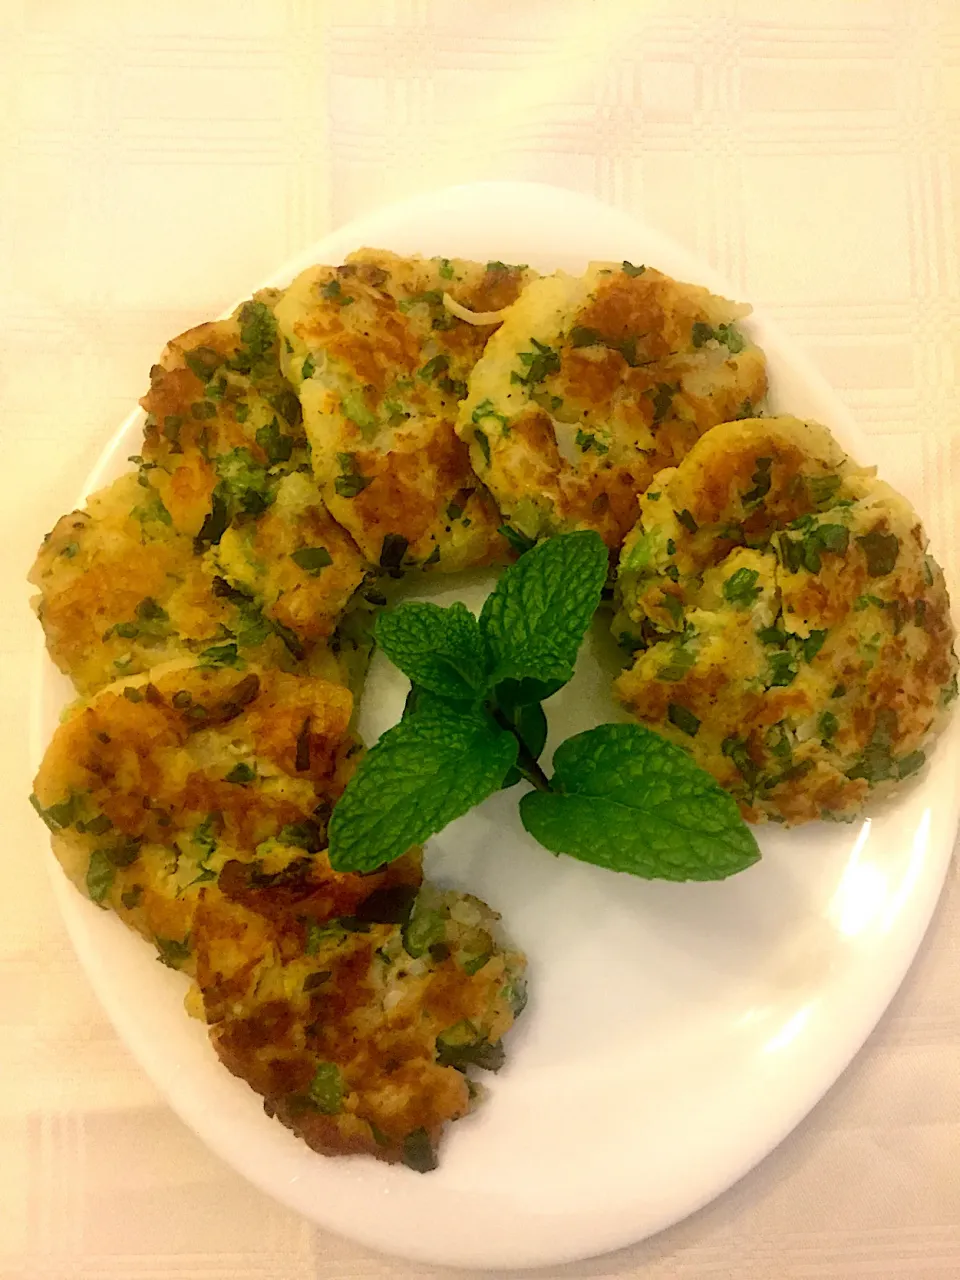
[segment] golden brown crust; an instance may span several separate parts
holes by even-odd
[[[593,528],[615,549],[637,518],[636,498],[657,470],[680,460],[702,434],[721,421],[751,413],[766,393],[764,356],[733,324],[750,309],[724,301],[695,286],[681,284],[650,268],[598,263],[577,279],[560,273],[529,284],[491,340],[471,376],[469,394],[458,415],[458,432],[470,448],[474,466],[511,522],[530,538],[574,528]]]
[[[469,1065],[496,1069],[504,1057],[500,1041],[522,1004],[524,957],[505,949],[495,936],[496,915],[475,899],[423,886],[419,849],[368,875],[335,872],[326,854],[326,822],[353,769],[359,748],[350,731],[352,695],[340,685],[268,669],[200,666],[182,661],[108,688],[74,710],[55,733],[35,781],[35,803],[53,832],[53,850],[76,886],[153,942],[162,961],[196,979],[198,1001],[225,1066],[263,1095],[266,1109],[319,1151],[330,1154],[367,1153],[422,1169],[432,1167],[443,1127],[467,1112],[477,1091],[464,1074]],[[452,1030],[453,1044],[437,1043]]]
[[[175,531],[167,519],[157,517],[156,490],[139,485],[137,475],[127,475],[91,497],[86,508],[62,517],[43,543],[28,578],[41,591],[36,603],[51,658],[73,680],[80,693],[91,693],[123,675],[138,673],[174,657],[215,642],[220,627],[227,627],[233,615],[228,603],[214,594],[212,572],[194,552],[192,539]]]
[[[444,573],[503,561],[509,548],[498,532],[500,513],[472,469],[467,448],[458,440],[454,428],[458,401],[490,331],[455,318],[443,305],[444,292],[472,310],[494,310],[513,301],[531,274],[527,269],[440,259],[402,258],[385,251],[361,250],[340,267],[312,267],[291,284],[275,310],[289,350],[283,353],[284,368],[300,394],[312,447],[314,473],[333,516],[351,533],[371,563],[394,567],[424,566]]]
[[[641,521],[625,541],[619,572],[620,607],[614,630],[637,656],[617,682],[618,697],[639,719],[687,748],[738,800],[749,821],[769,818],[793,824],[822,817],[851,818],[875,788],[885,789],[922,766],[924,745],[956,691],[954,635],[942,572],[929,555],[918,518],[903,498],[846,457],[823,427],[785,417],[734,422],[714,428],[676,468],[659,473],[641,500]]]
[[[199,891],[230,862],[286,858],[290,847],[324,848],[326,817],[349,777],[358,746],[348,730],[353,705],[349,690],[328,681],[295,677],[277,670],[210,668],[177,661],[141,677],[108,688],[74,710],[55,732],[35,781],[35,800],[53,830],[54,852],[78,887],[115,911],[148,938],[186,942]],[[193,963],[185,953],[180,968]]]
[[[368,569],[351,536],[332,519],[311,476],[298,400],[280,371],[276,327],[265,294],[239,308],[235,317],[198,326],[170,342],[151,372],[143,450],[137,471],[92,496],[86,509],[63,518],[44,541],[29,579],[39,587],[38,611],[53,659],[85,695],[122,676],[140,673],[173,658],[232,643],[262,664],[304,671],[336,671],[336,627]]]
[[[435,913],[445,940],[418,957],[399,916],[410,917],[410,901],[402,902],[398,882],[376,900],[371,894],[361,918],[319,929],[311,896],[270,900],[268,916],[252,910],[222,884],[207,891],[197,913],[198,979],[215,1048],[226,1066],[264,1096],[266,1108],[317,1150],[329,1154],[367,1154],[429,1168],[445,1124],[469,1111],[475,1091],[464,1072],[468,1063],[496,1069],[502,1060],[501,1037],[512,1023],[522,997],[522,956],[502,949],[493,939],[495,916],[474,899],[424,889],[413,906],[413,919],[425,910]],[[487,927],[490,951],[475,968],[457,948],[472,928],[453,917],[465,915]],[[455,1045],[446,1052],[465,1054],[457,1066],[442,1062],[444,1036],[451,1031]],[[410,896],[416,895],[417,883],[406,884]]]

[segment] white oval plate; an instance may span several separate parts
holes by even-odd
[[[428,874],[478,893],[502,912],[510,934],[529,953],[531,1004],[509,1040],[508,1066],[490,1082],[490,1098],[476,1115],[451,1127],[437,1171],[425,1176],[363,1158],[329,1159],[314,1154],[263,1113],[259,1099],[218,1064],[202,1027],[183,1012],[184,979],[157,964],[148,947],[53,874],[60,907],[85,970],[121,1036],[180,1116],[237,1171],[314,1222],[381,1250],[429,1262],[485,1267],[554,1264],[623,1247],[689,1214],[742,1176],[793,1128],[841,1073],[890,1001],[920,943],[942,885],[958,821],[958,726],[955,720],[923,774],[892,803],[851,826],[816,824],[796,831],[760,830],[762,862],[726,883],[680,885],[633,880],[548,854],[524,835],[516,816],[516,793],[496,796],[431,842]],[[384,209],[325,238],[268,283],[281,284],[313,261],[336,262],[363,244],[577,270],[591,257],[644,262],[734,296],[710,269],[653,231],[589,198],[538,184],[488,184],[451,188]],[[836,396],[792,344],[761,314],[747,325],[769,357],[773,407],[826,422],[855,457],[869,463],[869,449]],[[548,707],[555,738],[616,716],[605,689],[613,658],[596,631],[573,684]],[[364,698],[363,721],[373,735],[398,717],[404,690],[383,664],[376,663]],[[45,660],[39,680],[36,750],[48,739],[70,690]],[[142,413],[126,420],[88,484],[87,493],[115,476],[138,447]],[[433,599],[454,598],[455,587],[432,583]],[[474,583],[462,597],[475,606],[485,591]]]

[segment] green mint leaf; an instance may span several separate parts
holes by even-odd
[[[567,683],[567,678],[546,681],[530,678],[507,679],[498,683],[493,691],[495,700],[500,707],[512,714],[512,708],[542,702],[553,695]]]
[[[329,823],[329,858],[336,871],[373,871],[435,834],[498,789],[517,757],[517,740],[482,711],[449,705],[422,695],[416,711],[386,732],[367,754],[334,809]]]
[[[524,748],[535,761],[540,758],[546,742],[548,726],[545,713],[539,703],[520,704],[511,717],[514,729]]]
[[[610,724],[577,735],[562,743],[555,755],[551,792],[533,791],[520,801],[520,815],[526,830],[546,848],[613,870],[645,877],[679,881],[721,879],[751,866],[760,856],[754,837],[741,818],[735,801],[680,748],[638,725]]]
[[[608,554],[602,539],[594,531],[579,531],[550,538],[529,551],[502,574],[492,594],[486,599],[480,617],[480,628],[491,652],[496,676],[516,678],[528,677],[548,681],[569,679],[587,627],[599,603],[608,570]]]
[[[411,679],[414,685],[453,700],[475,700],[485,684],[487,656],[476,618],[462,603],[456,603],[447,608],[424,602],[408,602],[378,616],[375,627],[376,640],[388,659]]]

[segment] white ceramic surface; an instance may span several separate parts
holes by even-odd
[[[450,1129],[438,1171],[425,1176],[362,1159],[323,1159],[264,1116],[257,1097],[218,1065],[201,1026],[183,1012],[184,979],[156,963],[146,945],[71,889],[52,862],[55,891],[80,960],[121,1036],[181,1117],[218,1153],[254,1183],[319,1224],[381,1250],[431,1262],[490,1267],[553,1264],[610,1250],[657,1231],[716,1196],[769,1152],[814,1105],[856,1052],[892,997],[920,943],[942,885],[956,830],[960,728],[955,720],[919,778],[860,823],[758,833],[764,859],[746,873],[720,884],[649,884],[548,855],[523,833],[516,816],[517,791],[495,797],[430,843],[429,875],[479,893],[502,912],[511,935],[529,953],[531,1002],[509,1042],[509,1059],[480,1112]],[[533,184],[477,184],[423,196],[355,222],[323,240],[267,283],[280,284],[313,261],[336,261],[361,244],[576,269],[592,257],[643,261],[733,296],[713,272],[652,230],[581,195]],[[770,321],[757,314],[747,326],[769,355],[773,407],[826,422],[859,460],[870,461],[865,442],[827,384]],[[616,658],[596,628],[572,684],[548,705],[554,739],[615,715],[605,689]],[[404,690],[379,660],[370,674],[361,719],[371,737],[398,716]],[[33,746],[38,757],[70,690],[41,658]],[[117,475],[139,444],[140,412],[124,422],[84,490],[88,492]],[[486,585],[431,583],[430,598],[480,601]]]

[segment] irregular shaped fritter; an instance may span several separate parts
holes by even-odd
[[[255,520],[231,524],[209,556],[215,569],[235,588],[252,599],[274,623],[295,634],[302,643],[330,637],[343,610],[365,576],[365,565],[351,537],[330,517],[311,476],[298,471],[279,480],[271,505]]]
[[[196,541],[164,518],[156,490],[131,473],[91,497],[86,508],[62,517],[42,545],[29,580],[41,590],[36,605],[52,660],[87,695],[123,676],[141,673],[172,658],[213,652],[214,658],[229,646],[265,665],[334,676],[342,670],[324,642],[329,638],[334,654],[366,641],[357,628],[344,627],[340,613],[364,578],[363,562],[348,536],[330,519],[309,477],[298,473],[281,479],[266,514],[227,529],[218,547],[198,554]]]
[[[497,531],[501,521],[497,508],[471,468],[468,451],[454,430],[458,402],[466,393],[467,380],[491,330],[457,318],[444,304],[444,294],[475,313],[498,310],[513,302],[532,273],[525,268],[442,259],[401,258],[389,252],[362,250],[338,268],[319,266],[306,270],[288,287],[275,309],[284,340],[283,367],[300,395],[317,480],[331,513],[349,531],[371,563],[397,573],[406,566],[434,567],[445,572],[503,561],[508,546]]]
[[[262,664],[334,675],[343,671],[329,654],[364,655],[367,638],[351,620],[342,626],[340,617],[368,572],[354,541],[329,515],[312,475],[296,397],[279,370],[275,321],[265,302],[245,303],[233,319],[200,326],[170,343],[152,374],[144,447],[137,475],[127,475],[91,498],[86,509],[63,517],[42,545],[29,579],[42,590],[37,606],[53,660],[86,695],[124,675],[139,673],[174,657],[232,644]]]
[[[457,430],[470,447],[472,463],[512,525],[530,539],[583,527],[594,529],[615,549],[637,519],[637,499],[657,470],[678,462],[706,430],[725,420],[750,416],[766,393],[764,355],[735,325],[751,310],[654,270],[626,263],[593,263],[580,278],[562,272],[530,283],[491,339],[469,378],[469,395],[460,407]]]
[[[196,326],[168,343],[150,374],[151,386],[141,403],[146,413],[142,465],[176,529],[197,538],[204,548],[216,544],[225,528],[238,517],[256,517],[268,508],[281,477],[297,470],[309,472],[309,452],[298,398],[280,370],[278,330],[271,307],[276,297],[274,291],[265,291],[241,305],[233,317]]]
[[[423,1171],[434,1168],[441,1129],[470,1110],[478,1089],[465,1073],[469,1066],[497,1071],[505,1059],[501,1039],[524,1004],[523,958],[497,942],[496,915],[475,898],[424,886],[417,897],[415,884],[374,893],[351,918],[323,922],[313,915],[309,897],[292,892],[280,899],[263,891],[255,903],[241,882],[225,888],[223,875],[219,886],[230,902],[206,894],[196,915],[197,977],[214,1045],[227,1067],[265,1097],[265,1108],[317,1150],[329,1154],[367,1153]]]
[[[28,579],[41,590],[35,603],[51,658],[72,680],[81,694],[89,694],[126,674],[135,674],[195,648],[210,646],[222,627],[227,627],[232,613],[226,601],[213,594],[213,579],[201,558],[194,556],[192,539],[175,531],[152,486],[140,486],[136,474],[128,474],[91,497],[85,509],[63,516],[44,540]]]
[[[324,868],[326,880],[335,885],[349,883],[353,902],[357,877],[340,877],[320,862],[329,811],[347,783],[359,745],[348,730],[352,709],[351,692],[337,684],[266,669],[216,667],[174,662],[143,677],[113,685],[74,709],[57,729],[35,781],[35,805],[52,831],[54,852],[74,884],[99,904],[112,907],[126,922],[156,944],[165,962],[192,970],[192,920],[200,890],[234,860],[269,867],[271,858],[289,859],[292,853]],[[362,898],[379,885],[375,875],[361,893]]]
[[[169,509],[174,528],[194,535],[197,553],[211,548],[215,567],[235,588],[246,592],[266,614],[307,642],[329,635],[367,568],[352,538],[329,515],[311,475],[310,454],[297,395],[280,370],[279,337],[272,309],[279,294],[267,289],[240,307],[232,318],[195,327],[169,344],[151,374],[151,390],[142,402],[147,414],[142,470]]]
[[[332,871],[326,853],[326,821],[353,768],[358,746],[349,731],[352,697],[342,686],[271,670],[172,663],[142,678],[113,685],[73,710],[55,734],[36,778],[34,803],[50,829],[55,855],[78,888],[154,943],[162,962],[195,978],[198,989],[187,1002],[209,1021],[214,1044],[225,1064],[264,1096],[266,1108],[321,1152],[366,1152],[423,1170],[433,1167],[442,1126],[467,1112],[477,1091],[464,1073],[469,1066],[495,1070],[504,1062],[501,1038],[524,1004],[523,957],[497,942],[494,913],[476,899],[423,886],[418,849],[369,875]]]
[[[852,818],[873,789],[884,788],[922,767],[924,743],[957,691],[954,633],[942,571],[928,554],[919,518],[902,496],[846,456],[824,427],[787,417],[732,422],[710,430],[678,466],[659,473],[641,499],[641,519],[624,544],[617,583],[621,606],[613,626],[623,645],[637,652],[632,667],[617,680],[617,695],[637,718],[683,746],[737,798],[745,818],[794,824],[818,818]]]

